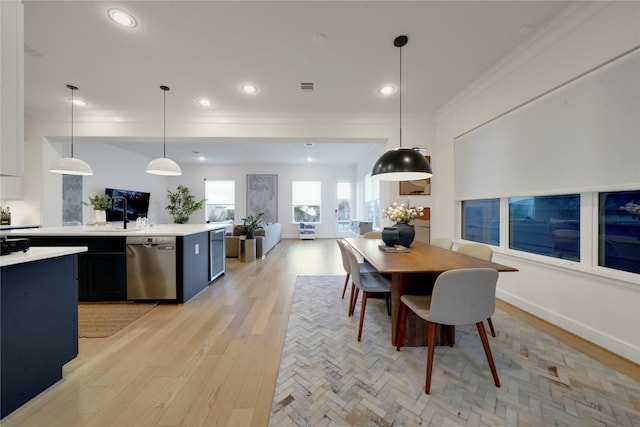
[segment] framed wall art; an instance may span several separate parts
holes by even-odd
[[[255,174],[249,174],[247,177],[247,215],[255,215],[264,211],[263,222],[277,222],[277,206],[278,184],[277,180],[278,176],[274,174],[267,174],[263,175]]]
[[[399,181],[399,195],[431,195],[431,178],[428,179],[415,180],[405,181]],[[428,162],[431,164],[431,156],[425,156]]]

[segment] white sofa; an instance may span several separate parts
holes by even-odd
[[[282,227],[280,223],[263,223],[262,228],[255,231],[256,245],[256,258],[263,258],[281,239],[281,233]],[[237,258],[238,254],[239,240],[240,236],[245,235],[243,225],[234,225],[232,233],[227,233],[226,240],[226,257],[231,258]]]

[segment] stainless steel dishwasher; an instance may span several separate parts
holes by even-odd
[[[173,300],[177,299],[176,274],[176,238],[172,236],[148,236],[129,236],[126,240],[127,300]]]

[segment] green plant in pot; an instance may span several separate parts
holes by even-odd
[[[95,213],[95,220],[96,224],[106,224],[106,210],[110,208],[112,203],[112,199],[110,195],[106,194],[98,195],[88,198],[89,202],[83,202],[83,204],[87,206],[91,205]]]
[[[90,203],[84,202],[82,203],[87,206],[92,205],[93,210],[100,211],[105,211],[111,207],[112,201],[111,195],[106,194],[101,195],[96,195],[88,199]]]
[[[254,234],[256,230],[262,228],[262,219],[264,216],[264,212],[261,212],[255,215],[250,215],[243,219],[243,226],[245,230],[247,239],[254,239]]]
[[[190,192],[188,187],[179,184],[175,192],[168,191],[169,204],[166,208],[171,214],[175,224],[186,224],[193,213],[203,207],[205,199],[196,202],[196,198]]]

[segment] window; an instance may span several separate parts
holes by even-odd
[[[580,197],[577,193],[572,195],[521,197],[509,198],[509,248],[564,259],[579,261],[580,255]]]
[[[499,246],[500,242],[499,238],[500,214],[500,199],[485,199],[483,200],[471,200],[462,202],[462,239]]]
[[[640,273],[640,191],[624,191],[620,192],[608,192],[599,194],[599,230],[598,265],[628,272]]]
[[[351,217],[351,182],[337,182],[337,196],[338,208],[337,212],[338,228],[338,232],[345,232],[349,230]]]
[[[370,174],[366,175],[364,180],[365,188],[365,192],[364,197],[367,216],[367,220],[372,222],[372,228],[376,229],[380,229],[380,215],[381,215],[379,191],[379,181],[372,179]]]
[[[321,181],[292,181],[292,196],[293,222],[320,223],[321,219]]]
[[[205,213],[207,222],[225,222],[232,223],[235,218],[235,181],[211,181],[207,180],[205,183]]]

